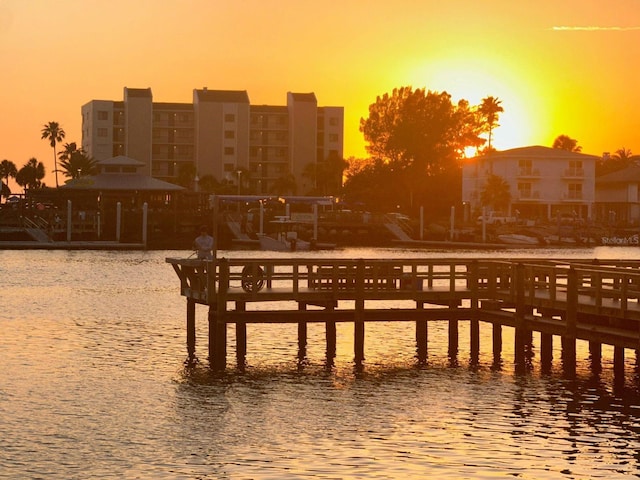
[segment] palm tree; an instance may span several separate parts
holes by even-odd
[[[44,125],[41,134],[42,134],[41,139],[46,139],[50,141],[50,144],[54,151],[54,168],[56,183],[56,187],[58,187],[58,170],[57,165],[56,144],[64,139],[65,135],[64,131],[57,122],[50,122]]]
[[[500,176],[492,174],[487,177],[487,180],[481,193],[481,201],[483,205],[489,206],[494,210],[507,210],[511,200],[510,186],[506,180]]]
[[[45,166],[35,158],[31,158],[17,173],[15,178],[17,184],[23,187],[25,191],[29,189],[40,188],[42,185],[41,181],[45,175]]]
[[[287,195],[285,194],[295,195],[297,191],[297,186],[295,178],[291,173],[282,176],[276,179],[270,189],[271,193],[278,195]]]
[[[558,136],[553,143],[552,148],[564,150],[572,152],[577,152],[577,153],[581,152],[582,148],[581,146],[577,145],[577,140],[573,139],[568,136],[563,134]]]
[[[504,110],[499,99],[493,96],[489,96],[481,100],[482,102],[478,110],[482,117],[482,118],[488,129],[488,143],[487,150],[491,151],[492,130],[499,125],[498,124],[499,114],[503,112]]]
[[[63,159],[61,154],[60,169],[64,175],[72,179],[76,179],[85,176],[93,175],[97,173],[97,163],[93,158],[86,155],[83,149],[79,149],[72,152],[67,158]]]
[[[10,160],[4,159],[0,164],[0,178],[4,178],[6,181],[2,183],[2,193],[0,196],[8,197],[11,193],[8,184],[9,177],[15,178],[17,172],[17,168],[15,164]],[[6,183],[6,189],[4,188]]]

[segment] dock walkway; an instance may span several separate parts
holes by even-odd
[[[614,345],[618,357],[624,356],[624,348],[640,349],[640,261],[604,261],[582,260],[560,261],[481,259],[404,259],[400,260],[288,259],[221,259],[209,262],[192,259],[167,258],[180,279],[180,293],[187,298],[187,350],[190,358],[195,358],[195,304],[209,306],[209,360],[212,368],[225,368],[227,324],[235,324],[238,360],[242,363],[246,347],[246,323],[297,323],[299,327],[299,343],[306,346],[306,325],[311,322],[325,322],[327,330],[327,356],[335,351],[335,322],[354,322],[355,363],[364,361],[364,329],[368,321],[415,321],[418,360],[426,359],[428,321],[445,320],[450,322],[450,350],[457,350],[457,321],[470,320],[472,355],[477,355],[479,338],[478,322],[489,322],[494,326],[494,354],[501,349],[500,328],[506,326],[516,328],[516,364],[525,362],[525,351],[533,330],[541,333],[543,362],[547,362],[553,336],[559,336],[563,343],[563,354],[575,359],[575,340],[587,340],[597,352],[599,344]],[[278,302],[277,309],[261,309],[263,302]],[[248,309],[247,304],[258,304]]]

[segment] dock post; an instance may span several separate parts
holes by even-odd
[[[620,387],[624,386],[625,376],[625,352],[624,347],[616,346],[614,348],[614,383],[616,387]]]
[[[457,364],[458,344],[459,339],[458,318],[450,318],[448,322],[448,339],[449,343],[448,348],[448,354],[450,363],[453,365]]]
[[[219,281],[215,304],[210,304],[209,311],[209,359],[211,368],[218,370],[224,370],[226,366],[226,348],[227,338],[226,325],[227,293],[229,285],[229,268],[228,261],[224,258],[219,261]]]
[[[238,319],[236,323],[236,357],[238,368],[242,371],[246,366],[247,340],[246,323],[243,319]],[[246,311],[246,302],[238,301],[236,304],[236,311],[241,312]]]
[[[298,321],[298,365],[300,366],[306,359],[307,333],[307,321]],[[306,303],[302,302],[298,302],[298,310],[302,311],[306,311],[307,307]]]
[[[500,323],[494,323],[492,327],[493,353],[493,368],[499,368],[501,365],[502,341],[502,327]]]
[[[196,304],[195,300],[191,298],[187,298],[187,305],[186,328],[187,349],[188,357],[186,362],[189,366],[196,362],[195,348],[196,344],[195,315],[195,308]]]
[[[563,368],[566,375],[570,377],[574,377],[576,372],[576,341],[577,319],[578,285],[578,277],[574,267],[570,266],[567,276],[567,304],[565,316],[566,329],[565,333],[562,337],[562,354]]]
[[[477,260],[474,260],[470,266],[469,274],[469,278],[471,293],[470,307],[472,315],[470,319],[470,360],[472,365],[477,365],[479,362],[480,340],[479,323],[478,317],[479,297],[478,287],[479,279],[479,269]]]
[[[364,339],[365,335],[364,312],[364,273],[365,267],[364,260],[360,259],[357,263],[356,270],[356,292],[354,318],[354,360],[357,366],[360,366],[364,360]]]
[[[590,359],[591,365],[591,369],[594,374],[598,374],[601,372],[602,344],[598,342],[594,341],[590,341],[589,344]]]
[[[543,373],[549,373],[552,367],[553,351],[553,335],[548,333],[541,333],[540,335],[541,347],[540,345],[541,365],[541,369]]]
[[[416,335],[417,353],[417,357],[419,364],[426,364],[428,355],[428,321],[425,319],[417,319],[416,322]],[[417,302],[416,309],[421,311],[424,310],[424,302]]]
[[[527,326],[526,315],[532,313],[532,308],[525,305],[525,267],[522,263],[518,263],[515,267],[516,310],[515,315],[515,344],[514,348],[515,366],[517,371],[522,371],[531,366],[532,346],[532,332]]]
[[[331,367],[334,365],[334,361],[336,354],[336,324],[335,320],[326,320],[325,325],[326,333],[325,331],[326,341],[326,363],[327,367]],[[335,306],[330,305],[326,307],[328,311],[333,311]]]

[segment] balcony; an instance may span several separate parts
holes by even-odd
[[[523,202],[530,201],[536,201],[540,200],[540,192],[538,191],[528,191],[530,192],[524,191],[520,191],[522,192],[518,192],[518,200]]]
[[[539,169],[527,168],[519,168],[517,176],[521,178],[535,178],[540,177],[540,174]]]
[[[578,178],[584,178],[584,169],[580,168],[569,168],[564,171],[563,176],[565,178],[569,178],[573,179]]]
[[[569,192],[564,194],[563,193],[562,199],[563,201],[570,202],[579,202],[583,201],[583,193],[581,192]]]

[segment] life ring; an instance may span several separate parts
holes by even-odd
[[[263,288],[264,284],[264,273],[263,269],[259,266],[246,265],[242,271],[241,285],[244,291],[250,293],[259,291]]]

